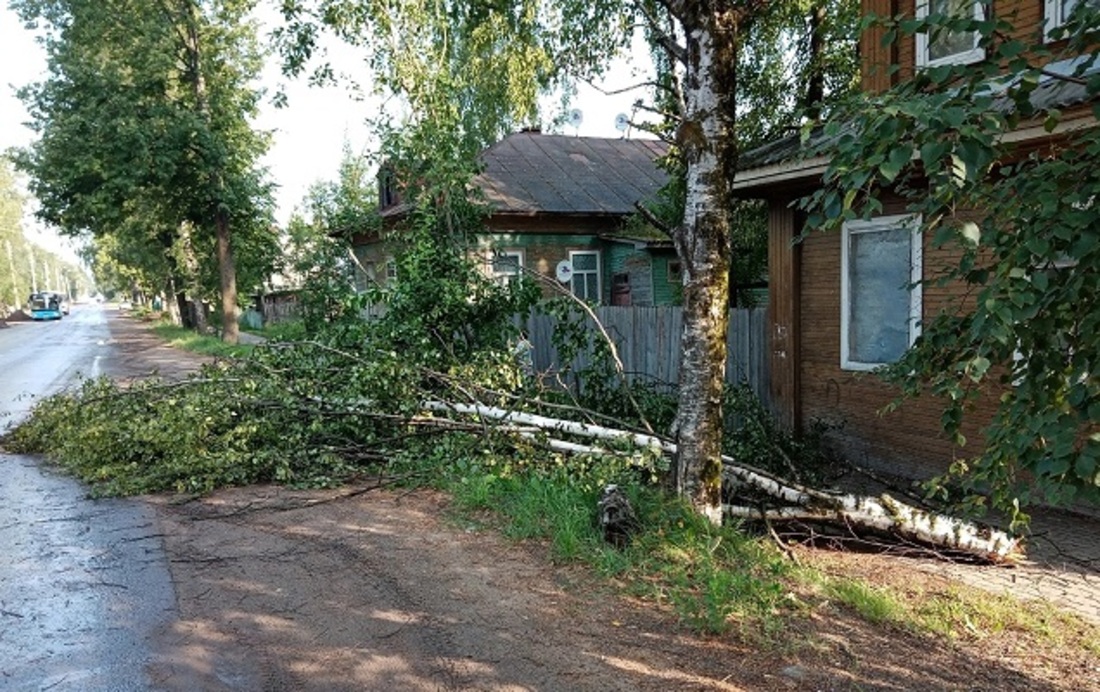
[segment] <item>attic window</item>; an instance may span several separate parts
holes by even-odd
[[[954,64],[968,64],[982,60],[985,56],[984,49],[979,46],[979,34],[975,32],[961,32],[937,29],[929,33],[920,33],[916,35],[916,63],[918,67],[935,67]],[[916,9],[917,18],[921,19],[931,16],[949,16],[955,18],[971,17],[976,20],[984,20],[985,10],[984,3],[978,0],[919,0]]]
[[[392,169],[384,168],[379,171],[379,207],[384,209],[397,204],[399,200],[396,189],[395,178]]]
[[[1080,6],[1090,7],[1094,9],[1100,9],[1100,3],[1096,0],[1044,0],[1044,37],[1049,40],[1053,31],[1062,26],[1069,20],[1075,10]]]

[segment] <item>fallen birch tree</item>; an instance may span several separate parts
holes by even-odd
[[[767,521],[793,521],[834,523],[852,529],[888,534],[903,539],[997,563],[1011,560],[1022,555],[1022,547],[1018,538],[998,529],[916,507],[885,494],[875,497],[825,491],[803,486],[723,456],[723,476],[729,486],[753,490],[754,497],[766,497],[772,506],[723,504],[723,511],[727,517]],[[427,401],[423,408],[436,414],[448,413],[497,421],[497,431],[514,433],[528,439],[540,439],[532,430],[606,441],[673,456],[679,451],[676,444],[655,435],[617,429],[595,424],[560,419],[485,405]],[[606,454],[620,453],[609,447],[588,445],[545,436],[541,440],[550,448],[567,453]],[[454,424],[452,419],[439,418],[441,425]]]

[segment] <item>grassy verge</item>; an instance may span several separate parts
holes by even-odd
[[[582,483],[530,473],[507,475],[488,473],[468,475],[447,485],[465,522],[476,519],[490,524],[512,538],[545,541],[555,561],[583,563],[620,586],[627,593],[672,610],[684,625],[702,633],[719,634],[731,632],[754,644],[780,648],[798,646],[799,621],[827,615],[839,607],[874,625],[900,630],[952,644],[1005,635],[1046,648],[1078,650],[1100,655],[1100,630],[1049,605],[958,586],[928,588],[902,583],[873,583],[864,578],[816,568],[812,561],[796,564],[769,540],[735,526],[716,528],[701,520],[679,501],[651,488],[631,486],[628,492],[645,528],[625,550],[615,549],[603,541],[595,524],[596,491]]]
[[[204,355],[219,357],[239,357],[249,352],[254,347],[246,344],[230,345],[213,336],[199,334],[189,329],[167,323],[161,322],[153,326],[153,331],[170,345],[174,347]]]

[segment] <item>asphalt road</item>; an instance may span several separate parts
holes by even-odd
[[[158,627],[176,616],[175,597],[162,544],[154,529],[152,513],[138,501],[88,499],[84,486],[49,469],[42,461],[28,457],[0,453],[0,690],[117,691],[152,689],[145,669],[152,659],[151,636]],[[75,383],[81,375],[95,377],[113,353],[106,316],[98,306],[74,306],[72,314],[60,321],[42,323],[20,322],[0,331],[0,428],[6,429],[27,414],[36,399]]]

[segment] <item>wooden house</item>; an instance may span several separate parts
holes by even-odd
[[[666,305],[679,302],[681,279],[672,243],[667,236],[630,221],[639,203],[652,199],[669,178],[657,161],[667,152],[664,143],[649,139],[608,139],[545,134],[531,129],[504,138],[481,153],[481,171],[472,181],[491,210],[482,233],[478,234],[473,252],[482,258],[487,274],[502,280],[523,271],[539,275],[545,296],[555,293],[555,284],[577,296],[596,303],[643,306]],[[353,235],[353,248],[364,270],[363,281],[384,281],[397,275],[392,249],[377,236]],[[380,213],[385,224],[396,224],[407,211],[390,175],[380,174]]]
[[[975,450],[958,448],[942,431],[943,402],[927,396],[908,401],[899,409],[884,415],[883,410],[898,394],[869,371],[898,359],[920,333],[921,325],[957,295],[961,287],[927,282],[907,289],[906,285],[936,276],[939,268],[958,259],[958,249],[938,247],[912,221],[901,198],[885,192],[881,217],[846,223],[841,232],[822,233],[805,227],[804,217],[792,203],[819,187],[829,156],[799,157],[800,140],[794,136],[745,153],[733,186],[741,197],[766,200],[769,206],[769,308],[771,399],[780,421],[797,430],[819,420],[839,426],[830,436],[837,450],[853,462],[917,479],[944,472],[953,459],[972,456]],[[871,28],[861,38],[861,89],[872,94],[881,93],[924,69],[954,62],[973,62],[985,59],[974,34],[902,35],[884,46],[882,29]],[[1020,39],[1029,42],[1064,22],[1076,0],[950,0],[862,0],[862,11],[880,16],[920,16],[947,8],[985,18],[987,13],[1012,19]],[[1020,151],[1048,145],[1067,130],[1096,125],[1084,88],[1055,79],[1039,88],[1032,97],[1063,109],[1064,118],[1056,130],[1048,133],[1041,122],[1024,122],[1005,136],[1018,143]],[[1069,72],[1077,63],[1065,58],[1047,64],[1048,70]],[[973,440],[981,439],[976,426],[966,436]]]

